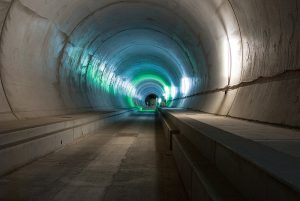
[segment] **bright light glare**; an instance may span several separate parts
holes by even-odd
[[[161,104],[162,100],[161,98],[158,98],[158,102],[157,100],[158,104]]]
[[[173,100],[176,96],[177,94],[177,88],[173,86],[171,88],[171,96]]]
[[[87,56],[83,59],[82,66],[87,66],[88,65],[90,56],[89,55]]]
[[[223,41],[223,63],[222,61],[223,65],[223,75],[226,81],[230,75],[229,76],[230,68],[230,62],[231,58],[229,57],[231,57],[230,52],[231,54],[230,49],[230,45],[228,40],[227,39]]]
[[[239,36],[233,35],[229,37],[229,40],[231,52],[231,80],[232,84],[236,84],[236,82],[239,82],[241,74],[242,62],[242,53],[241,39]]]
[[[190,78],[186,77],[183,77],[181,80],[181,92],[183,95],[187,95],[189,93],[191,85],[191,81]]]
[[[168,100],[170,96],[170,91],[169,87],[165,86],[164,89],[164,93],[165,91],[164,96],[167,101]]]

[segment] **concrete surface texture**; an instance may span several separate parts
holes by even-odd
[[[133,115],[114,124],[97,131],[92,135],[65,147],[65,148],[38,160],[0,179],[0,200],[77,200],[99,200],[113,201],[111,200],[150,201],[166,200],[175,201],[185,201],[186,197],[184,189],[178,175],[173,158],[166,147],[161,125],[155,119],[154,114],[143,113]]]
[[[299,127],[300,117],[300,96],[299,49],[300,45],[299,0],[272,0],[250,1],[228,0],[149,0],[129,1],[105,0],[101,1],[87,0],[0,0],[0,24],[1,28],[0,57],[1,83],[0,92],[0,121],[64,114],[72,112],[118,108],[127,108],[137,104],[142,104],[146,95],[153,93],[171,100],[170,105],[177,107],[187,107],[211,113],[290,126]]]
[[[98,130],[109,124],[117,122],[131,114],[133,110],[128,110],[124,111],[118,111],[90,113],[84,113],[51,117],[45,117],[37,119],[19,120],[8,121],[4,123],[0,123],[0,170],[0,176],[6,174],[35,160],[59,149],[82,138],[92,134],[96,130]]]
[[[299,200],[300,187],[299,183],[300,73],[300,0],[0,0],[0,176],[61,148],[66,148],[26,166],[0,179],[0,200],[177,200],[184,201],[186,197],[168,148],[174,144],[173,154],[190,200],[227,200],[233,198],[255,200]],[[158,106],[177,109],[178,113],[171,118],[173,122],[163,121],[164,127],[159,127],[154,117],[155,107],[146,107],[145,98],[152,94]],[[140,112],[124,120],[129,113],[123,115],[122,111],[128,112],[134,110]],[[162,129],[166,132],[168,146],[164,145]],[[178,109],[186,109],[188,113],[180,114]],[[86,136],[79,144],[74,143]],[[94,132],[104,126],[108,128]],[[107,125],[116,121],[116,125]]]
[[[203,123],[223,130],[246,139],[271,147],[278,151],[295,157],[300,159],[300,133],[299,129],[290,129],[286,128],[247,121],[231,118],[229,118],[202,113],[190,111],[176,111],[174,114],[182,118],[192,119]]]
[[[300,184],[299,171],[300,167],[299,152],[299,130],[291,129],[284,129],[269,125],[239,120],[184,110],[178,110],[166,109],[161,111],[165,120],[171,122],[177,129],[180,134],[170,136],[172,139],[173,155],[179,168],[180,173],[190,197],[194,200],[242,200],[237,193],[232,193],[237,189],[241,193],[245,200],[299,200],[300,196]],[[191,173],[200,185],[195,185],[191,180]],[[224,193],[224,186],[232,190]],[[196,194],[198,199],[193,199],[193,194]],[[233,195],[239,197],[239,199],[233,199]],[[233,188],[229,188],[232,184]]]

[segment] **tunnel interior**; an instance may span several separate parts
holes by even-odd
[[[0,0],[0,200],[154,200],[178,201],[198,200],[299,200],[300,194],[299,170],[300,164],[300,0]]]
[[[86,18],[80,22],[70,37],[71,45],[67,44],[63,52],[60,80],[68,82],[71,77],[72,83],[72,87],[82,89],[81,93],[86,94],[87,100],[78,99],[80,103],[85,102],[93,108],[100,108],[107,107],[107,102],[110,103],[109,107],[118,108],[126,108],[142,106],[145,105],[143,99],[149,94],[157,94],[168,101],[189,94],[189,84],[193,81],[193,77],[200,77],[198,68],[205,69],[203,55],[192,30],[185,21],[171,10],[153,3],[141,2],[135,2],[110,4],[104,8],[97,9]],[[75,94],[69,94],[70,98]],[[63,83],[65,87],[68,83]],[[169,102],[169,107],[173,104]],[[67,93],[71,90],[67,89]]]
[[[89,111],[119,110],[143,106],[145,97],[153,93],[166,102],[166,107],[189,108],[209,113],[294,127],[299,127],[299,36],[298,0],[290,0],[286,3],[278,0],[272,5],[265,1],[258,2],[254,1],[244,2],[236,0],[198,0],[172,1],[167,0],[123,1],[110,0],[100,1],[86,1],[54,0],[50,1],[20,0],[0,0],[1,41],[0,64],[1,68],[0,113],[0,121],[42,117]]]

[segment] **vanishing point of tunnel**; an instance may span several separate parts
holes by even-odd
[[[291,201],[300,201],[300,0],[0,0],[0,201],[194,201]]]

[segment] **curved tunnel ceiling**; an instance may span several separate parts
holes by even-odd
[[[196,109],[205,112],[265,122],[294,126],[299,126],[299,102],[299,63],[299,0],[274,0],[272,4],[267,0],[257,1],[222,0],[100,0],[0,0],[1,49],[0,56],[1,79],[0,102],[0,121],[63,114],[74,112],[97,110],[110,110],[133,107],[143,105],[145,97],[151,93],[167,100],[170,107],[180,107]]]
[[[121,2],[102,7],[96,10],[79,23],[73,31],[68,42],[64,50],[64,56],[62,60],[61,75],[61,80],[67,81],[69,76],[75,80],[72,86],[77,85],[85,91],[88,88],[87,96],[93,106],[97,107],[100,101],[98,97],[104,95],[96,91],[104,91],[109,95],[118,96],[121,102],[113,103],[117,106],[128,107],[138,106],[146,96],[152,93],[156,93],[158,97],[163,97],[168,100],[172,97],[174,98],[181,95],[177,89],[181,87],[180,81],[182,77],[190,77],[190,79],[201,76],[195,74],[197,67],[197,58],[202,58],[200,49],[197,45],[197,39],[193,34],[193,30],[178,16],[170,10],[155,4],[144,2]],[[156,89],[152,86],[156,85]],[[141,86],[144,90],[140,90]]]

